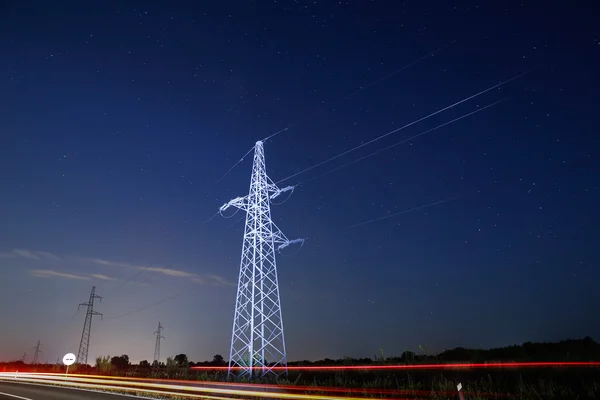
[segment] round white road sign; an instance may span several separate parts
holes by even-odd
[[[69,353],[65,355],[64,354],[63,361],[62,359],[64,365],[69,366],[75,363],[76,359],[76,357],[73,353]]]

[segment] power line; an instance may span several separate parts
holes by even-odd
[[[168,267],[163,267],[161,270],[157,271],[156,272],[145,279],[141,281],[138,282],[141,284],[142,284],[149,281],[150,280],[164,272],[167,268]]]
[[[401,127],[388,132],[368,141],[336,155],[298,172],[276,182],[276,183],[280,183],[316,168],[341,157],[393,134],[448,110],[499,87],[517,79],[530,73],[535,69],[519,74],[470,96],[467,97],[452,104],[411,122]]]
[[[217,184],[221,182],[224,178],[244,160],[247,155],[251,153],[254,149],[254,147],[252,147],[249,151],[244,154],[231,168],[217,181]],[[289,128],[285,128],[286,131]]]
[[[139,271],[129,278],[121,283],[121,284],[108,293],[109,295],[112,294],[123,287],[128,283],[132,281],[137,277],[146,271],[150,270],[151,267],[152,269],[152,265],[151,265],[147,267],[144,267]],[[104,304],[105,303],[111,300],[112,298],[107,299],[109,300],[104,300]],[[166,267],[159,271],[159,273],[165,270],[166,268]],[[153,275],[154,276],[157,274]]]
[[[107,318],[107,320],[111,320],[134,314],[156,306],[173,299],[178,297],[189,291],[190,291],[195,288],[193,287],[184,290],[174,295],[165,298],[157,302],[149,304],[145,306],[141,307],[139,307],[129,312],[113,316]]]
[[[79,307],[77,310],[72,316],[67,324],[66,323],[65,329],[66,331],[66,327],[67,329],[69,325],[70,327],[70,325],[74,320],[79,311]]]
[[[357,90],[353,92],[339,100],[331,104],[331,106],[335,106],[338,103],[346,100],[389,78],[390,78],[408,68],[415,65],[420,62],[440,51],[443,48],[439,48],[407,64],[402,67],[397,69],[392,72],[361,87]],[[296,123],[278,131],[272,134],[261,140],[263,143],[286,131],[290,129],[294,126],[298,124]],[[300,123],[307,119],[314,117],[324,112],[326,110],[322,108],[320,110],[309,115],[298,122]]]
[[[388,146],[365,155],[354,160],[310,178],[296,185],[296,186],[300,186],[319,178],[342,169],[376,155],[383,152],[427,134],[431,132],[451,124],[499,104],[509,99],[510,98],[505,98],[465,114],[427,130],[407,138]]]
[[[414,207],[395,213],[372,219],[348,226],[347,228],[350,229],[358,227],[379,221],[427,208],[461,199],[488,194],[492,194],[504,187],[505,190],[507,184],[522,182],[522,176],[518,176],[520,177],[509,180],[502,185],[495,186],[487,189],[475,188],[467,191],[461,195],[451,197]],[[535,178],[536,182],[540,183],[546,180],[553,180],[552,176],[547,176],[542,178]]]
[[[382,77],[370,82],[340,99],[330,104],[329,107],[333,106],[354,96],[394,76],[408,68],[415,65],[445,48],[456,42],[454,41],[447,45],[439,48],[405,65]],[[265,142],[284,132],[288,131],[294,127],[326,111],[321,104],[318,109],[306,115],[295,123],[288,125],[288,126],[273,133],[260,141]],[[217,182],[217,185],[219,183],[245,159],[245,157],[253,151],[255,147],[254,146],[245,153],[245,155],[238,160]],[[206,223],[217,215],[213,215]]]
[[[372,219],[359,223],[350,226],[347,228],[354,228],[362,226],[379,221],[395,217],[401,215],[438,205],[452,201],[461,198],[458,196],[454,196],[456,197],[452,197],[445,199],[441,200],[432,202],[427,204],[415,207],[398,212],[381,217],[376,218]]]

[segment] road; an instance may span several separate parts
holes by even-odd
[[[49,386],[42,386],[23,384],[0,382],[0,400],[118,400],[118,396],[122,399],[131,398],[134,396],[119,396],[114,394],[90,392],[86,391]]]

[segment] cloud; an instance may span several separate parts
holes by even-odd
[[[213,274],[203,275],[193,273],[182,270],[169,268],[158,266],[146,266],[97,258],[69,256],[68,258],[74,258],[101,266],[123,268],[165,275],[171,277],[185,279],[196,283],[217,286],[234,286],[236,285],[222,277]],[[36,261],[51,260],[55,261],[64,259],[50,252],[21,249],[14,249],[8,252],[0,252],[0,258],[8,258],[12,259],[19,258]],[[78,275],[58,272],[50,270],[33,270],[32,275],[38,277],[60,277],[70,279],[88,280],[92,278],[103,280],[114,280],[116,279],[103,274]]]
[[[9,252],[0,253],[0,258],[23,258],[31,260],[35,260],[39,261],[45,259],[56,260],[60,260],[61,258],[51,253],[43,251],[35,251],[23,249],[14,249]]]
[[[116,279],[102,274],[91,274],[90,277],[97,279],[111,281]]]
[[[189,278],[198,276],[195,274],[189,273],[185,271],[156,267],[147,267],[146,270],[155,272],[159,272],[165,275],[176,277],[183,277],[183,278],[187,277]],[[143,268],[142,266],[140,269]]]
[[[68,279],[81,280],[90,280],[90,277],[86,276],[60,272],[52,270],[42,270],[36,269],[38,270],[33,270],[29,271],[31,276],[42,278],[50,278],[55,277]]]
[[[192,281],[201,284],[207,284],[215,286],[236,286],[236,283],[228,281],[222,277],[215,275],[207,275],[203,276],[197,276],[192,279]]]
[[[136,268],[142,268],[144,267],[139,267],[131,264],[120,262],[109,261],[107,260],[95,258],[83,258],[86,260],[99,265],[115,267]]]
[[[61,257],[55,255],[51,253],[42,251],[36,251],[32,253],[41,258],[56,260],[61,260]]]
[[[192,273],[182,270],[173,269],[159,266],[144,266],[122,262],[118,262],[95,258],[87,258],[88,261],[99,265],[106,266],[127,268],[158,273],[172,277],[179,278],[186,278],[193,282],[201,284],[233,286],[235,285],[224,278],[216,275],[201,275]]]

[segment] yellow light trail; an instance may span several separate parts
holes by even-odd
[[[0,380],[16,382],[41,383],[63,386],[105,390],[119,390],[131,392],[175,396],[185,396],[195,398],[203,398],[217,400],[230,399],[231,397],[216,396],[216,395],[254,397],[263,398],[300,400],[330,400],[339,399],[341,396],[329,396],[323,395],[301,394],[220,388],[212,388],[142,382],[130,378],[126,380],[112,377],[94,378],[78,376],[67,376],[60,374],[12,373],[0,373]],[[347,397],[342,398],[349,400],[365,400],[374,398],[358,397]]]

